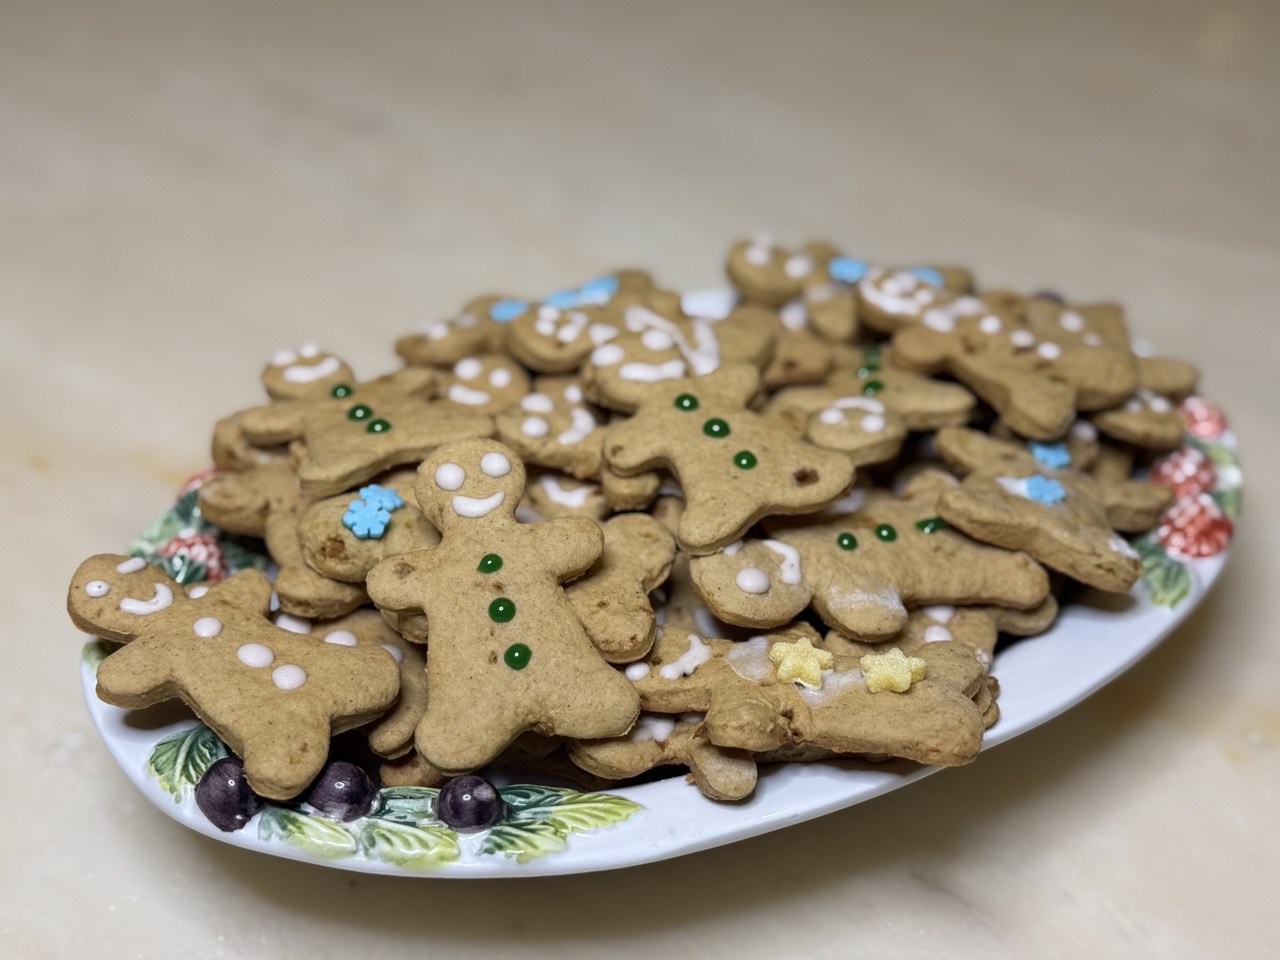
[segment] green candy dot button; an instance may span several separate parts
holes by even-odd
[[[485,555],[480,561],[477,568],[478,572],[487,573],[492,573],[501,569],[503,565],[503,561],[501,557],[493,552]]]
[[[735,454],[733,459],[734,465],[741,469],[748,470],[754,468],[757,464],[757,459],[755,455],[749,451],[743,450]]]
[[[505,597],[499,597],[490,603],[488,610],[489,615],[492,620],[499,623],[504,623],[508,622],[514,618],[516,610],[514,602],[510,599]]]
[[[879,524],[874,529],[875,536],[884,542],[891,542],[897,539],[897,533],[894,527],[888,524]]]
[[[528,645],[521,643],[513,643],[504,650],[503,658],[505,665],[514,670],[522,670],[530,663],[532,652]]]
[[[717,418],[711,418],[705,422],[702,429],[707,436],[715,438],[721,438],[729,436],[730,432],[729,425],[723,419]]]
[[[884,387],[882,382],[877,380],[869,380],[863,385],[862,390],[863,395],[868,396],[873,396],[883,390]]]
[[[370,433],[383,433],[391,430],[391,425],[387,420],[381,419],[375,419],[366,426],[366,431]]]
[[[948,526],[946,522],[942,517],[930,517],[915,522],[915,527],[922,532],[926,534],[932,534]]]
[[[836,536],[836,543],[839,548],[843,550],[850,551],[856,549],[858,544],[856,537],[851,532],[843,532]]]
[[[674,406],[683,411],[693,411],[697,409],[699,405],[697,398],[693,394],[683,393],[674,398]]]
[[[347,413],[348,418],[355,421],[362,421],[370,418],[373,414],[372,408],[365,404],[357,404],[349,409]]]
[[[353,388],[347,384],[336,384],[331,390],[331,397],[338,399],[342,399],[350,396],[353,392]]]

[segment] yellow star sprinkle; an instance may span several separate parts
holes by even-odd
[[[769,659],[775,664],[778,678],[782,681],[793,681],[798,680],[811,687],[822,687],[822,669],[831,669],[834,665],[834,658],[832,653],[814,647],[807,637],[793,642],[782,641],[774,644],[769,651]]]
[[[922,658],[906,656],[899,647],[894,647],[884,654],[869,654],[862,657],[860,663],[868,690],[874,693],[886,690],[902,693],[910,689],[912,684],[923,679],[926,671],[926,661]]]

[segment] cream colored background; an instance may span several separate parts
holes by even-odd
[[[1276,957],[1280,889],[1278,653],[1274,493],[1280,161],[1280,9],[1273,3],[682,4],[0,3],[0,376],[7,389],[0,456],[6,622],[0,715],[6,775],[0,789],[0,942],[7,957],[649,956]],[[312,339],[344,352],[365,375],[390,367],[392,336],[484,289],[536,293],[616,265],[645,264],[673,286],[716,285],[726,243],[762,226],[791,241],[821,234],[872,257],[970,262],[986,282],[1124,299],[1135,327],[1168,351],[1197,359],[1244,441],[1251,498],[1231,571],[1212,599],[1140,667],[1065,717],[960,769],[838,815],[713,852],[608,876],[478,884],[377,880],[242,853],[189,833],[145,805],[97,742],[78,697],[78,638],[61,612],[65,582],[83,555],[120,548],[204,459],[213,418],[257,399],[256,369],[271,348]]]

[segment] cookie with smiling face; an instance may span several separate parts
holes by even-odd
[[[417,749],[433,767],[450,772],[471,770],[486,764],[520,733],[529,729],[581,739],[622,735],[632,726],[639,708],[634,689],[600,655],[576,617],[561,584],[586,572],[601,555],[604,539],[593,521],[573,518],[520,525],[513,515],[524,488],[525,469],[512,450],[494,441],[470,440],[443,445],[421,464],[415,490],[419,505],[443,538],[437,547],[385,559],[370,572],[367,583],[371,598],[380,608],[396,613],[425,613],[430,626],[427,710],[417,730]]]
[[[504,355],[494,354],[468,355],[457,361],[449,372],[440,376],[440,402],[459,410],[491,415],[515,407],[529,391],[530,383],[528,375],[522,367]]]
[[[603,462],[602,451],[603,427],[594,408],[585,401],[582,384],[577,378],[542,376],[535,381],[533,390],[520,398],[517,405],[495,416],[496,436],[514,449],[527,464],[558,470],[583,480],[599,478]]]
[[[664,467],[674,472],[687,502],[677,534],[682,547],[692,553],[708,553],[740,536],[753,523],[767,515],[811,512],[829,504],[849,488],[854,469],[845,455],[823,450],[794,437],[786,428],[747,408],[758,388],[758,373],[748,365],[725,366],[705,376],[661,381],[648,386],[633,417],[610,425],[603,448],[610,468],[625,476]]]
[[[395,701],[399,687],[399,665],[384,649],[322,642],[275,626],[267,617],[272,584],[257,571],[245,571],[211,585],[196,599],[189,598],[163,571],[136,558],[100,554],[84,562],[73,576],[68,593],[68,611],[77,628],[126,644],[103,660],[97,670],[97,692],[104,701],[134,710],[179,697],[244,761],[246,778],[256,793],[285,801],[301,792],[325,764],[331,736],[375,720]]]

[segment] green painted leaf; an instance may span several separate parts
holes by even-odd
[[[1152,537],[1144,537],[1134,541],[1133,545],[1141,557],[1143,565],[1142,580],[1154,602],[1172,609],[1190,593],[1192,583],[1190,570],[1187,565],[1170,557],[1159,542]]]
[[[360,847],[366,856],[415,870],[428,870],[456,860],[460,856],[456,833],[442,825],[416,826],[385,819],[366,819],[361,822],[358,836]]]
[[[568,788],[559,788],[527,784],[499,787],[499,793],[513,814],[526,808],[555,804],[576,792]]]
[[[153,750],[148,763],[148,769],[164,789],[172,795],[176,802],[181,799],[185,788],[195,786],[211,764],[227,754],[226,747],[213,731],[203,724],[197,724],[192,727],[171,735],[159,741]]]
[[[1202,451],[1215,466],[1233,466],[1238,465],[1238,456],[1235,450],[1219,442],[1202,440],[1197,438],[1190,438],[1191,444]]]
[[[1211,495],[1227,516],[1234,520],[1238,518],[1240,512],[1242,500],[1242,492],[1240,487],[1214,490]]]
[[[335,859],[353,855],[358,847],[356,839],[348,829],[341,825],[317,816],[310,816],[300,811],[276,806],[267,806],[260,816],[258,836],[262,840],[279,840],[290,843],[319,858]]]
[[[424,820],[435,820],[435,803],[439,790],[434,788],[406,786],[384,788],[379,791],[378,802],[370,817],[405,824],[416,824]]]
[[[515,859],[520,863],[526,863],[533,859],[563,850],[566,846],[564,837],[553,824],[545,821],[520,819],[507,821],[496,825],[489,830],[480,848],[482,854],[501,854]]]
[[[642,807],[638,804],[623,797],[600,793],[571,793],[554,804],[527,807],[521,810],[512,819],[539,819],[551,824],[562,834],[580,833],[625,820]]]
[[[96,672],[98,666],[105,658],[118,649],[120,645],[99,638],[95,638],[85,643],[82,649],[82,659],[90,668]]]

